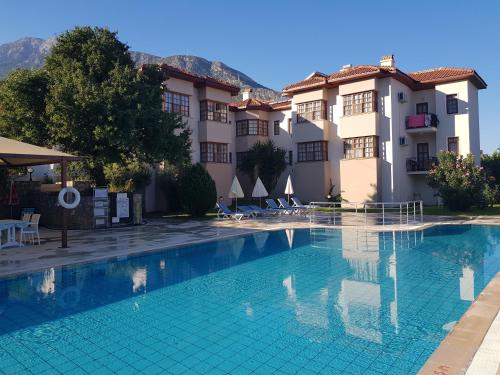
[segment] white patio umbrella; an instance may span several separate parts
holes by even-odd
[[[287,182],[284,193],[288,195],[288,202],[289,204],[290,196],[291,195],[295,194],[294,193],[293,187],[291,179],[291,177],[289,174],[287,181]]]
[[[267,197],[268,195],[268,193],[265,187],[260,178],[261,177],[258,177],[256,182],[252,193],[252,197],[257,198],[259,198],[259,204],[261,208],[261,198],[263,197]]]
[[[294,229],[285,229],[285,231],[289,246],[290,250],[293,246],[294,234]]]
[[[232,183],[229,193],[229,198],[235,198],[236,200],[236,210],[237,208],[237,200],[238,198],[242,198],[244,197],[244,193],[239,182],[238,178],[235,176]]]
[[[253,234],[254,241],[259,253],[262,252],[263,249],[267,241],[269,236],[269,232],[265,231],[261,232],[257,232]]]

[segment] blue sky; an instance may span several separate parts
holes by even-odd
[[[78,25],[106,26],[119,33],[119,38],[133,49],[162,56],[177,54],[192,54],[212,60],[219,60],[246,73],[257,81],[271,88],[280,89],[287,84],[301,79],[315,70],[331,73],[345,64],[376,64],[381,55],[392,53],[396,55],[397,66],[405,72],[441,66],[474,67],[490,86],[480,93],[481,146],[487,153],[500,146],[500,123],[496,111],[500,104],[500,1],[426,1],[321,1],[317,0],[287,1],[187,1],[71,0],[19,1],[4,2],[0,14],[0,44],[25,36],[47,38]]]

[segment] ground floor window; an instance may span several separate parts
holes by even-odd
[[[307,142],[297,143],[297,162],[316,161],[328,161],[328,141],[314,141],[312,142]]]
[[[379,157],[378,148],[378,136],[367,136],[365,137],[360,137],[348,138],[344,139],[344,159],[350,159]]]
[[[448,151],[453,152],[457,154],[459,153],[459,137],[449,137],[448,140]]]
[[[231,162],[230,154],[228,151],[228,144],[224,143],[205,142],[200,143],[201,155],[201,162],[227,163]]]

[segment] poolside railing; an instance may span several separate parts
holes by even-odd
[[[310,202],[308,209],[309,218],[311,223],[324,223],[336,225],[409,225],[423,223],[423,201],[417,201],[395,202]]]

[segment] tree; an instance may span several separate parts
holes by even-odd
[[[109,164],[104,167],[104,173],[105,177],[108,182],[110,191],[117,192],[133,192],[139,189],[146,187],[151,181],[153,170],[149,164],[133,161],[125,165],[115,163]]]
[[[215,207],[217,197],[217,193],[215,183],[211,176],[201,164],[198,163],[185,168],[179,179],[179,188],[181,201],[186,210],[193,216],[197,217],[205,215],[207,211]]]
[[[433,166],[429,173],[428,180],[429,185],[438,190],[438,195],[442,198],[445,205],[451,210],[468,210],[473,206],[484,206],[484,198],[485,180],[482,168],[476,166],[471,153],[465,157],[446,151],[438,154],[438,164]]]
[[[281,175],[286,168],[285,150],[275,146],[271,140],[263,143],[259,141],[252,146],[243,158],[241,164],[238,168],[250,178],[253,184],[259,176],[270,194],[274,190]]]
[[[487,176],[492,176],[497,183],[500,183],[500,151],[497,150],[490,155],[484,153],[481,157],[481,165],[484,169]]]
[[[45,100],[48,89],[48,79],[45,73],[41,70],[18,69],[13,71],[2,81],[0,81],[0,134],[3,136],[38,145],[46,145],[48,140],[47,119],[45,108]]]
[[[125,165],[130,160],[153,163],[172,158],[176,160],[184,158],[189,154],[189,133],[179,117],[161,111],[162,85],[166,78],[157,67],[147,67],[138,71],[134,66],[127,46],[118,40],[115,33],[103,28],[78,27],[61,35],[47,57],[44,69],[47,73],[49,85],[46,101],[46,109],[49,136],[53,144],[57,145],[65,151],[72,152],[89,157],[83,162],[93,180],[99,185],[105,184],[104,165],[115,163]]]
[[[486,202],[489,206],[493,206],[496,203],[500,202],[500,151],[498,149],[490,155],[484,153],[481,157],[481,164],[484,169],[485,173],[487,177],[487,186],[485,187],[484,194]]]

